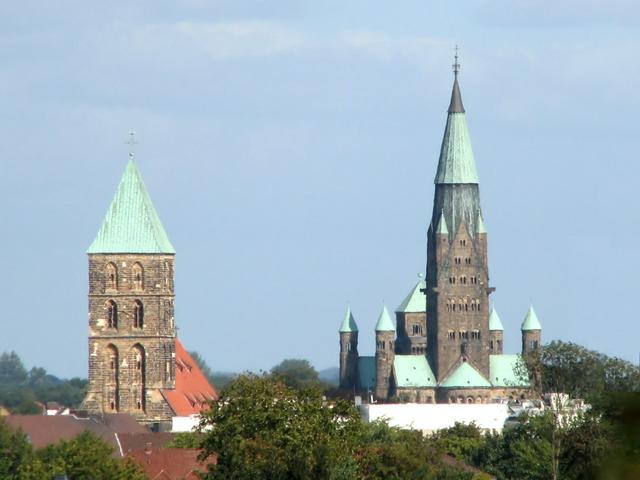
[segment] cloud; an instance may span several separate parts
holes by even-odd
[[[134,47],[146,53],[172,53],[184,56],[201,55],[213,60],[221,60],[246,57],[262,57],[283,54],[298,50],[305,46],[305,36],[296,30],[274,22],[245,20],[245,21],[197,22],[185,21],[147,25],[132,33]]]

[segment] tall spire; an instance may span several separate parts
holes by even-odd
[[[114,198],[95,239],[87,251],[88,254],[103,253],[157,253],[174,254],[175,250],[168,238],[150,198],[141,176],[132,159],[130,158],[117,190]]]
[[[454,81],[451,98],[450,104],[448,109],[448,113],[465,113],[464,107],[462,101],[458,81],[458,74],[460,69],[460,65],[458,61],[458,47],[456,44],[455,51],[453,68],[454,76]]]
[[[453,65],[454,81],[445,131],[442,143],[438,167],[434,184],[478,184],[478,178],[468,130],[466,120],[465,112],[462,102],[458,80],[459,67],[457,50],[456,48],[455,61]]]

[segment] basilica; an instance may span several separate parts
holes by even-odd
[[[349,308],[340,327],[340,386],[344,391],[365,396],[370,401],[390,401],[428,403],[483,403],[525,397],[529,389],[529,382],[520,355],[503,353],[503,326],[496,310],[490,307],[489,295],[495,290],[489,283],[488,256],[488,236],[480,203],[479,182],[458,81],[459,66],[456,59],[454,67],[454,81],[435,179],[435,190],[432,213],[428,231],[426,277],[421,278],[395,310],[395,323],[384,306],[375,327],[375,356],[360,356],[358,352],[358,326]],[[541,325],[531,305],[521,325],[523,354],[540,347]]]

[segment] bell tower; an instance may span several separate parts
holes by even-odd
[[[175,251],[157,215],[140,174],[131,156],[108,212],[95,239],[87,251],[89,263],[89,339],[89,386],[82,406],[90,413],[130,413],[143,423],[165,422],[171,419],[172,412],[163,395],[161,389],[175,389],[175,354],[176,332],[174,320],[174,263]]]
[[[455,367],[467,361],[486,377],[489,377],[489,341],[490,337],[489,320],[489,295],[493,289],[489,287],[487,248],[487,235],[480,205],[479,182],[458,81],[459,66],[456,53],[454,68],[454,82],[435,180],[435,190],[433,208],[428,235],[426,284],[427,306],[427,349],[437,380],[442,381]]]

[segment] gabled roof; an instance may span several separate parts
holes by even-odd
[[[408,294],[400,305],[397,307],[396,312],[401,313],[417,313],[426,312],[426,294],[422,291],[426,285],[425,281],[421,278]]]
[[[432,371],[425,356],[421,355],[396,355],[394,361],[394,375],[397,388],[404,388],[436,387],[436,383],[435,376]]]
[[[480,372],[479,372],[467,362],[463,362],[442,382],[438,386],[445,388],[474,388],[491,387],[491,384],[484,378]]]
[[[371,356],[360,356],[358,359],[358,365],[359,385],[362,390],[371,390],[375,389],[376,381],[376,368],[375,357]]]
[[[530,306],[526,316],[521,326],[521,331],[541,330],[542,328],[537,316],[532,306]]]
[[[468,130],[457,79],[456,79],[453,86],[451,102],[441,149],[437,171],[434,183],[439,184],[478,184],[478,178]]]
[[[103,253],[157,253],[174,254],[175,251],[162,225],[139,172],[133,161],[130,160],[123,175],[113,200],[95,239],[86,252],[90,254]]]
[[[436,234],[448,235],[448,229],[446,221],[444,215],[444,211],[442,211],[440,216],[436,230]]]
[[[490,355],[490,379],[492,384],[497,387],[528,387],[529,383],[528,378],[524,378],[526,371],[520,355]]]
[[[492,331],[503,331],[504,329],[503,325],[501,321],[495,308],[492,308],[491,313],[489,319],[489,330]]]
[[[386,306],[383,305],[383,307],[375,327],[375,332],[382,331],[395,331],[395,326],[392,321]]]
[[[350,309],[350,307],[347,307],[347,310],[339,331],[340,333],[344,333],[357,332],[358,328],[354,318]]]
[[[482,234],[482,233],[486,234],[487,232],[483,219],[481,212],[478,212],[478,215],[476,225],[476,233],[478,233]]]
[[[196,473],[206,473],[208,464],[215,464],[217,460],[215,456],[202,462],[199,459],[200,449],[182,448],[148,448],[135,451],[126,456],[131,459],[142,468],[148,478],[154,480],[170,480],[197,479],[202,478]]]
[[[203,408],[206,408],[206,401],[218,399],[218,395],[215,389],[206,378],[194,360],[184,348],[180,341],[176,337],[175,344],[176,367],[175,372],[175,389],[165,389],[161,390],[162,394],[176,416],[187,416],[200,413]]]

